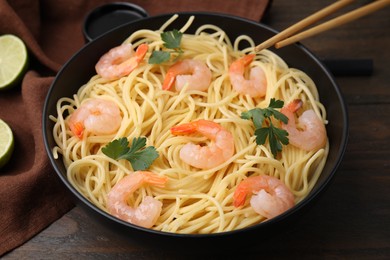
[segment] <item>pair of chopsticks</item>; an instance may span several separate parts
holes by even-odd
[[[387,6],[390,4],[390,0],[377,0],[369,4],[350,12],[330,20],[322,24],[318,25],[300,33],[293,35],[295,33],[331,14],[337,10],[353,2],[353,0],[340,0],[311,15],[281,32],[264,42],[255,47],[255,52],[259,52],[263,49],[268,48],[274,45],[277,49],[291,44],[320,33],[341,25],[355,20],[359,18],[374,12]]]

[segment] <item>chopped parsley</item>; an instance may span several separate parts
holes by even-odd
[[[144,137],[134,138],[129,148],[129,143],[128,138],[124,137],[122,138],[116,139],[109,143],[104,147],[102,148],[102,152],[109,157],[116,160],[126,159],[131,163],[133,170],[147,170],[150,166],[159,155],[154,146],[150,146],[146,147],[146,138]]]
[[[149,59],[149,64],[160,64],[167,61],[171,58],[171,54],[174,53],[178,54],[176,58],[177,59],[183,52],[183,51],[180,46],[183,33],[175,29],[171,31],[167,31],[160,34],[161,38],[164,42],[163,46],[168,49],[172,49],[169,51],[153,51]]]
[[[286,146],[289,142],[288,137],[288,132],[282,129],[275,127],[272,122],[271,118],[272,116],[276,119],[281,121],[286,124],[288,123],[288,118],[283,114],[276,109],[283,107],[284,103],[282,100],[276,100],[272,98],[268,107],[263,109],[259,108],[255,108],[241,114],[241,118],[253,121],[255,127],[256,143],[263,146],[268,138],[272,154],[276,157],[278,152],[282,151],[282,144]]]

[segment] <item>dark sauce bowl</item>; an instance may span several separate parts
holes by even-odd
[[[61,69],[51,86],[47,95],[43,112],[43,129],[45,146],[52,165],[56,173],[75,198],[78,204],[91,214],[91,218],[107,225],[107,227],[115,232],[155,246],[172,246],[175,250],[179,248],[208,248],[217,249],[219,244],[223,247],[237,248],[241,250],[246,246],[256,244],[257,247],[261,247],[261,241],[270,239],[274,236],[281,236],[289,227],[293,226],[297,216],[308,212],[304,209],[309,208],[330,184],[343,157],[347,143],[348,131],[348,123],[347,108],[339,88],[333,77],[319,59],[301,44],[295,44],[279,49],[271,49],[289,65],[305,72],[312,78],[317,85],[321,101],[327,110],[329,124],[326,126],[330,144],[330,151],[322,173],[315,186],[305,199],[286,212],[265,222],[239,230],[212,234],[180,234],[157,231],[136,226],[116,218],[94,205],[74,188],[67,179],[65,166],[61,158],[57,159],[53,157],[52,150],[56,145],[52,134],[53,122],[49,119],[49,115],[56,115],[56,102],[63,97],[70,97],[96,73],[94,67],[99,58],[111,48],[120,44],[132,33],[141,29],[147,29],[156,30],[174,14],[166,14],[134,21],[116,28],[87,44],[72,57]],[[195,19],[186,33],[193,33],[200,26],[204,24],[214,24],[224,30],[232,40],[245,33],[252,37],[256,43],[260,43],[276,34],[276,31],[262,24],[238,17],[221,14],[194,12],[179,13],[179,17],[166,30],[179,29],[186,23],[190,16],[194,15]]]
[[[121,2],[116,2],[99,6],[88,13],[84,21],[83,28],[83,33],[86,40],[88,42],[117,27],[130,22],[147,17],[148,17],[148,13],[141,7],[137,5],[131,3]]]

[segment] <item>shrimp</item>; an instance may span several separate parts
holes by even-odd
[[[296,99],[287,105],[282,108],[281,111],[284,115],[288,117],[288,124],[282,124],[282,128],[288,132],[289,143],[297,147],[307,151],[317,150],[325,146],[326,142],[326,136],[327,136],[325,127],[322,121],[318,117],[314,111],[315,110],[307,110],[299,117],[298,122],[302,126],[302,130],[299,130],[296,125],[295,119],[293,113],[297,111],[302,105],[302,101],[300,99]]]
[[[119,108],[115,102],[107,100],[101,99],[91,99],[82,104],[81,106],[72,113],[69,119],[68,123],[71,130],[74,135],[81,139],[85,130],[93,134],[100,135],[105,135],[114,133],[120,127],[122,119]]]
[[[233,196],[233,206],[238,207],[244,205],[247,195],[254,194],[250,200],[250,204],[255,212],[269,219],[281,214],[294,206],[294,195],[284,183],[278,179],[278,178],[266,175],[259,176],[255,176],[249,177],[241,182],[236,189]]]
[[[250,71],[249,80],[244,78],[244,73],[246,65],[247,67],[251,63],[255,56],[254,54],[249,54],[233,62],[230,66],[229,71],[229,75],[231,83],[234,89],[239,93],[243,94],[247,94],[252,97],[261,97],[265,96],[267,87],[267,82],[265,74],[261,67],[253,67]]]
[[[114,80],[127,75],[135,69],[143,59],[146,54],[148,50],[148,44],[141,44],[137,49],[134,56],[132,44],[123,44],[113,48],[103,55],[98,62],[95,67],[98,74],[103,78],[110,80]]]
[[[218,166],[233,156],[234,150],[234,140],[232,134],[217,123],[207,120],[200,120],[176,126],[171,128],[171,133],[175,135],[187,135],[193,133],[199,133],[214,141],[208,146],[195,145],[194,143],[188,143],[181,148],[180,153],[180,158],[188,164],[197,168],[208,169]]]
[[[176,90],[179,91],[187,84],[189,85],[188,89],[204,91],[209,87],[211,80],[212,74],[210,70],[204,62],[197,60],[193,60],[187,59],[178,62],[173,65],[167,72],[162,88],[164,90],[169,90],[173,85],[176,80]]]
[[[136,208],[131,207],[127,204],[127,200],[132,193],[133,193],[144,184],[149,184],[158,187],[164,187],[167,180],[168,179],[151,172],[145,171],[137,171],[120,180],[111,190],[108,194],[107,203],[107,208],[109,213],[125,221],[142,227],[149,228],[155,224],[161,212],[162,207],[162,203],[150,196],[145,196],[140,205]]]

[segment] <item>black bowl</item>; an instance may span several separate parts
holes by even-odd
[[[119,232],[146,239],[145,241],[162,243],[174,245],[180,243],[184,245],[199,245],[199,243],[215,246],[217,241],[226,246],[228,242],[254,241],[258,243],[261,237],[267,238],[271,233],[273,234],[296,216],[300,215],[307,206],[313,203],[318,196],[327,187],[334,176],[343,156],[347,144],[348,126],[347,110],[339,89],[331,75],[321,62],[309,51],[299,43],[273,51],[286,61],[288,65],[299,69],[305,72],[316,82],[320,96],[321,101],[327,109],[328,120],[327,131],[330,142],[330,149],[327,161],[320,178],[314,188],[305,199],[290,210],[279,216],[257,225],[243,229],[229,232],[203,235],[177,234],[156,231],[136,226],[120,220],[99,209],[86,199],[68,182],[64,165],[61,159],[54,159],[51,151],[55,144],[52,134],[53,123],[49,119],[49,115],[56,115],[56,101],[62,97],[71,97],[79,87],[88,81],[95,73],[94,67],[99,58],[109,49],[120,44],[133,32],[140,29],[157,29],[173,15],[167,14],[135,21],[124,25],[109,32],[89,43],[74,55],[63,67],[56,77],[47,95],[43,113],[43,124],[44,140],[48,155],[55,170],[61,180],[76,198],[80,205],[84,206],[93,218],[109,225],[109,229],[114,228]],[[250,35],[257,44],[275,35],[276,31],[264,25],[241,18],[221,14],[201,13],[180,13],[178,18],[167,30],[181,28],[192,14],[197,16],[188,32],[192,32],[201,25],[205,23],[214,24],[225,30],[232,39],[242,34]]]

